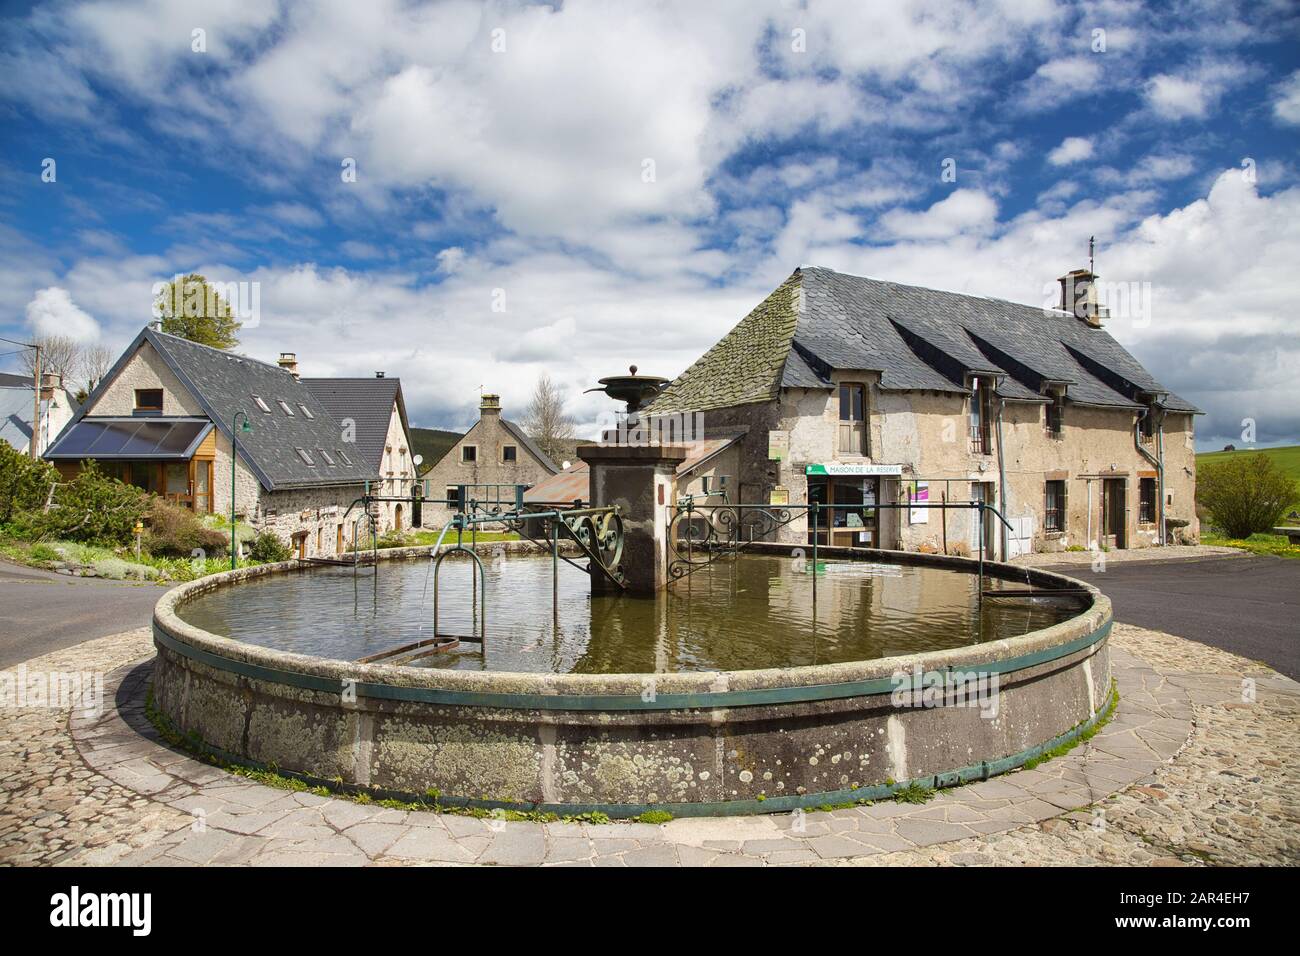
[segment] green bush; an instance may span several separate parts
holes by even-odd
[[[35,515],[42,513],[52,487],[60,480],[57,470],[46,462],[32,459],[20,453],[5,441],[0,441],[0,524],[6,525],[15,536],[22,536]]]
[[[390,530],[377,538],[376,546],[381,549],[390,548],[399,548],[411,546],[415,543],[415,538],[402,531]]]
[[[85,461],[75,479],[58,484],[51,508],[47,511],[41,509],[14,515],[13,523],[18,529],[19,536],[32,540],[63,540],[94,543],[110,546],[124,546],[134,543],[134,525],[142,519],[149,507],[150,496],[146,492],[103,474],[94,461]]]
[[[248,551],[249,556],[252,560],[262,563],[273,563],[288,560],[290,556],[290,548],[273,532],[269,530],[263,530],[253,539]]]
[[[229,541],[226,535],[209,527],[191,510],[155,497],[151,500],[145,520],[147,527],[143,537],[143,546],[150,554],[171,557],[192,557],[195,550],[201,550],[207,555],[218,555],[229,550]]]
[[[1208,512],[1212,524],[1232,538],[1244,539],[1255,533],[1266,532],[1277,524],[1290,506],[1300,495],[1300,484],[1289,477],[1265,454],[1257,454],[1249,456],[1234,456],[1220,463],[1203,466],[1197,477],[1197,500]]]

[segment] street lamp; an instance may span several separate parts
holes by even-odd
[[[247,413],[241,409],[234,416],[232,420],[231,484],[230,516],[231,534],[231,569],[235,570],[237,559],[237,543],[235,511],[236,458],[237,460],[238,437],[239,433],[251,434],[252,430]],[[243,420],[242,426],[238,423],[241,416]]]

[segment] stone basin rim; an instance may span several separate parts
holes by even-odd
[[[651,680],[657,695],[697,694],[720,702],[729,692],[833,685],[887,679],[899,671],[924,673],[993,664],[1065,645],[1108,628],[1112,620],[1111,602],[1096,586],[1058,573],[985,560],[984,571],[989,578],[1047,586],[1079,588],[1086,592],[1092,603],[1068,620],[1021,635],[957,648],[843,663],[745,670],[656,673],[565,674],[507,671],[466,671],[369,664],[276,650],[214,634],[180,619],[176,609],[203,593],[262,577],[301,569],[296,560],[227,571],[182,584],[165,593],[154,608],[153,627],[173,640],[220,658],[269,669],[331,680],[455,693],[533,696],[640,696]],[[919,553],[824,547],[819,549],[819,557],[901,565],[940,567],[957,572],[976,573],[977,559]],[[377,553],[380,561],[407,560],[429,555],[428,547],[391,549]],[[792,555],[799,546],[769,544],[753,549],[757,554]]]

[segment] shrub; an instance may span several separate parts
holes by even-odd
[[[52,487],[60,480],[57,470],[46,462],[32,459],[20,453],[5,441],[0,441],[0,524],[9,525],[16,535],[22,536],[34,517],[42,512]]]
[[[252,560],[262,563],[273,563],[288,560],[290,556],[290,548],[273,532],[269,530],[263,530],[252,540],[248,553]]]
[[[36,511],[23,516],[15,515],[15,524],[20,524],[22,537],[98,543],[110,546],[123,546],[133,543],[135,525],[148,510],[150,497],[146,492],[103,474],[94,461],[85,461],[75,479],[58,484],[50,511]]]
[[[201,518],[189,509],[170,503],[158,497],[152,497],[145,521],[147,526],[143,539],[143,545],[151,554],[163,556],[192,557],[195,550],[201,550],[208,555],[218,555],[229,549],[228,536],[205,525]]]
[[[378,538],[377,543],[377,547],[381,549],[406,547],[412,545],[415,540],[413,536],[408,536],[405,532],[394,530],[390,530]]]
[[[1197,478],[1197,501],[1205,507],[1214,526],[1227,533],[1230,538],[1244,539],[1255,533],[1266,532],[1276,525],[1288,508],[1300,495],[1300,485],[1288,476],[1265,454],[1238,456],[1202,468]]]

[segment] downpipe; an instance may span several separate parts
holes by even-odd
[[[1158,501],[1158,542],[1162,547],[1167,543],[1166,530],[1163,453],[1163,413],[1156,423],[1154,435],[1158,456],[1153,456],[1142,445],[1140,437],[1140,426],[1145,417],[1151,414],[1150,408],[1143,410],[1135,421],[1133,434],[1135,447],[1139,454],[1155,467],[1157,475]]]
[[[997,417],[997,452],[999,475],[999,502],[1001,514],[1005,516],[1009,514],[1005,465],[1003,450],[1003,412],[1005,405],[1005,399],[999,397]],[[1007,526],[1005,520],[1000,525],[1001,558],[1004,562],[1009,560],[1008,546],[1009,546]],[[983,536],[983,527],[979,531]]]

